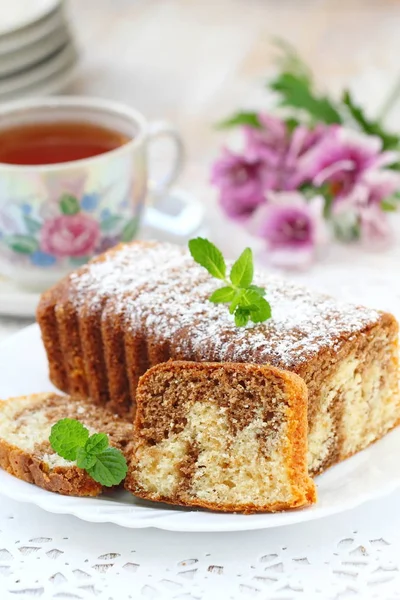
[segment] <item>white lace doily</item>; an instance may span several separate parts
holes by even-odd
[[[261,600],[354,600],[394,600],[400,598],[400,492],[377,503],[370,503],[358,510],[317,522],[265,531],[221,534],[181,534],[157,531],[152,529],[131,531],[114,526],[84,523],[74,518],[47,514],[36,508],[2,499],[0,523],[0,596],[2,600],[39,598],[43,600],[53,599],[148,600],[243,600],[255,598]]]

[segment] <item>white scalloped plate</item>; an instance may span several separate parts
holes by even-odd
[[[0,493],[16,500],[34,504],[52,513],[71,514],[83,520],[93,522],[111,522],[125,527],[136,528],[154,527],[174,531],[199,532],[213,532],[251,530],[282,526],[316,519],[344,511],[387,494],[400,486],[400,470],[398,464],[400,453],[400,429],[396,429],[373,446],[330,470],[316,480],[318,486],[319,500],[317,504],[306,509],[282,513],[249,515],[223,514],[182,509],[138,500],[126,492],[114,492],[98,498],[80,498],[60,496],[19,480],[0,469]],[[48,380],[46,359],[38,326],[32,325],[0,344],[0,397],[4,398],[54,389]]]

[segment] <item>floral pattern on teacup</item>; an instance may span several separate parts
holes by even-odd
[[[108,200],[110,190],[84,192],[85,182],[81,179],[66,181],[56,180],[47,187],[46,201],[35,197],[10,198],[9,202],[0,204],[0,250],[17,264],[30,264],[39,267],[52,267],[61,261],[73,267],[85,263],[92,256],[102,252],[118,243],[131,241],[137,233],[140,208],[134,207],[128,189],[117,204]]]

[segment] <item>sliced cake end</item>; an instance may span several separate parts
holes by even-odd
[[[313,503],[316,499],[315,487],[307,472],[307,389],[302,379],[292,373],[268,366],[226,363],[199,363],[178,361],[165,363],[152,368],[141,378],[138,389],[134,448],[125,487],[137,496],[152,500],[182,505],[203,507],[215,510],[246,513],[283,510]]]
[[[83,423],[91,433],[98,432],[106,433],[109,437],[109,443],[123,452],[127,458],[132,444],[133,425],[104,408],[93,405],[90,401],[49,393],[44,393],[9,399],[0,403],[0,467],[22,480],[35,484],[45,489],[65,495],[88,496],[96,496],[102,492],[103,487],[77,466],[75,462],[66,460],[57,455],[50,446],[49,439],[52,425],[64,418],[76,419]]]

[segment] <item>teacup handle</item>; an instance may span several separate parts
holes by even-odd
[[[149,183],[149,193],[153,196],[159,196],[165,193],[179,176],[183,167],[185,154],[183,141],[178,131],[173,125],[166,121],[155,121],[149,124],[148,134],[150,143],[161,137],[170,137],[175,149],[173,161],[170,171],[163,177],[157,181]]]

